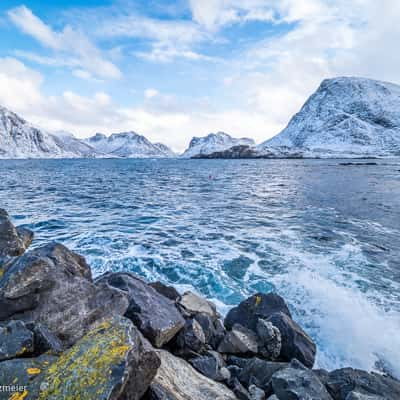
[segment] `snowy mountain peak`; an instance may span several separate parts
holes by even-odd
[[[400,86],[390,83],[363,78],[347,77],[340,77],[323,81],[316,92],[309,98],[300,111],[291,120],[288,125],[281,133],[257,147],[260,152],[269,151],[300,151],[307,156],[356,156],[387,156],[400,154]]]
[[[251,139],[247,138],[241,138],[239,139],[231,137],[229,134],[222,132],[215,133],[211,133],[204,137],[193,137],[190,143],[188,148],[182,155],[182,157],[187,158],[198,156],[202,154],[210,154],[218,151],[222,151],[230,148],[237,145],[248,145],[253,146],[255,142]]]

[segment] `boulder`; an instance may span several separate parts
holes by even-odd
[[[199,372],[205,376],[215,381],[223,381],[229,379],[230,375],[229,370],[227,375],[225,372],[225,363],[222,357],[219,353],[213,351],[209,351],[206,355],[197,357],[189,360],[190,364]]]
[[[129,306],[125,314],[127,318],[131,319],[147,339],[149,339],[154,346],[161,347],[172,339],[183,328],[185,321],[172,301],[162,295],[138,277],[130,273],[124,273],[107,273],[96,280],[97,284],[103,283],[118,290],[127,296],[129,301]]]
[[[281,334],[278,328],[271,323],[265,320],[260,318],[257,323],[256,329],[259,340],[259,353],[265,358],[271,360],[275,360],[279,357],[281,350],[282,345],[282,341]]]
[[[214,320],[207,314],[199,313],[194,316],[194,318],[201,326],[205,335],[206,343],[210,345],[212,349],[217,349],[226,332],[224,327],[222,321],[218,319]]]
[[[92,282],[90,269],[83,257],[69,250],[61,244],[52,243],[26,253],[17,259],[6,272],[0,282],[0,320],[15,319],[26,321],[34,321],[43,325],[59,337],[65,346],[70,346],[87,332],[95,322],[113,315],[125,314],[128,304],[126,297],[116,290],[102,286],[97,286]]]
[[[272,377],[272,385],[274,392],[280,400],[310,400],[314,399],[323,400],[332,400],[332,398],[327,391],[324,385],[319,380],[317,376],[312,371],[308,369],[297,360],[293,360],[288,367],[275,372]]]
[[[257,354],[258,350],[257,337],[254,332],[240,325],[236,324],[232,328],[232,330],[227,332],[225,336],[219,345],[218,350],[220,353],[231,354],[240,354],[253,355]]]
[[[200,313],[206,314],[210,316],[214,320],[218,318],[218,313],[217,313],[215,305],[209,301],[203,298],[192,292],[188,291],[188,292],[184,293],[181,298],[178,302],[179,306],[183,309],[184,314],[192,317]]]
[[[24,322],[20,321],[11,321],[3,327],[0,327],[0,361],[19,357],[26,356],[33,353],[34,349],[34,336],[32,332],[25,326]]]
[[[193,353],[202,353],[205,349],[206,339],[203,330],[198,322],[194,319],[188,319],[185,324],[183,329],[178,334],[176,343],[178,348],[183,355],[189,355]]]
[[[347,395],[345,400],[385,400],[385,398],[380,396],[370,395],[361,394],[357,392],[353,392],[353,391]]]
[[[41,324],[31,322],[26,324],[26,326],[29,330],[33,332],[34,336],[34,355],[38,356],[45,353],[50,354],[56,355],[60,354],[63,350],[63,346],[61,341],[47,328]]]
[[[172,355],[168,352],[159,349],[157,352],[161,360],[161,364],[156,376],[151,384],[149,392],[147,396],[153,400],[187,400],[191,399],[202,400],[236,400],[235,395],[225,385],[215,382],[199,373],[185,361]]]
[[[45,373],[41,382],[38,400],[78,399],[83,400],[121,400],[126,399],[139,400],[147,390],[159,367],[160,361],[155,352],[144,348],[139,332],[128,319],[121,317],[116,317],[100,324],[89,332],[70,349],[62,354],[57,361],[52,364]]]
[[[47,355],[43,355],[36,358],[19,358],[0,362],[0,386],[2,387],[0,391],[0,400],[34,400],[38,399],[39,388],[46,370],[57,360],[57,357]]]
[[[280,359],[284,361],[290,361],[293,359],[297,359],[307,367],[312,368],[315,362],[316,350],[316,346],[312,339],[303,331],[303,329],[286,314],[282,312],[278,312],[271,315],[268,319],[268,321],[278,328],[281,334],[282,345],[280,355]]]
[[[171,286],[166,285],[161,282],[157,281],[158,282],[153,282],[148,284],[159,293],[165,297],[175,302],[179,300],[180,296],[179,292],[173,287]]]
[[[251,400],[265,400],[266,396],[265,397],[265,392],[256,386],[254,385],[250,385],[249,388],[249,392]]]
[[[356,393],[351,396],[359,395],[380,396],[387,400],[393,400],[400,399],[400,382],[392,378],[378,374],[350,368],[344,368],[330,372],[325,382],[327,388],[334,400],[346,400],[352,391]]]
[[[247,389],[243,386],[237,378],[233,378],[229,383],[229,386],[232,390],[238,400],[251,400],[250,394]]]
[[[22,255],[32,242],[33,236],[32,232],[25,228],[16,228],[11,221],[8,214],[5,210],[0,208],[0,268],[1,266],[1,259],[8,257],[14,257]]]
[[[256,332],[258,319],[268,319],[273,313],[282,312],[291,317],[290,312],[283,298],[275,293],[267,293],[269,294],[259,293],[254,295],[240,303],[237,307],[232,308],[227,315],[224,322],[227,329],[232,329],[233,325],[239,324]]]

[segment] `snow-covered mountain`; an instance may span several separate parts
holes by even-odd
[[[204,137],[193,137],[191,141],[187,150],[183,153],[181,157],[185,158],[189,158],[196,157],[200,155],[205,155],[217,152],[226,150],[234,146],[243,145],[253,146],[255,144],[253,139],[245,138],[239,138],[241,139],[234,138],[227,134],[222,132],[212,133]]]
[[[78,148],[70,140],[64,141],[61,137],[57,137],[51,134],[39,129],[32,125],[16,114],[0,106],[0,158],[74,158],[83,156]]]
[[[145,137],[134,132],[123,132],[121,133],[115,133],[108,137],[103,134],[99,133],[92,137],[85,140],[86,143],[96,149],[97,152],[105,154],[111,157],[134,158],[162,158],[171,157],[173,153],[167,146],[158,144],[153,144]]]
[[[394,84],[367,79],[348,77],[341,77],[333,79],[324,80],[318,89],[308,100],[302,108],[300,112],[293,117],[286,128],[278,135],[258,146],[257,151],[261,153],[275,153],[278,157],[298,151],[307,157],[347,157],[400,156],[400,86]]]
[[[64,131],[57,131],[52,135],[57,144],[62,148],[71,152],[77,157],[82,158],[93,158],[101,156],[94,148],[86,143],[82,140],[75,137],[72,133]]]
[[[172,158],[177,156],[177,154],[167,146],[165,144],[161,143],[154,143],[154,146],[161,152],[166,156],[164,157]]]

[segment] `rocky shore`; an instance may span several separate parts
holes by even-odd
[[[400,400],[400,382],[389,376],[348,368],[332,371],[313,369],[317,350],[315,343],[294,320],[283,298],[274,293],[257,293],[230,310],[224,319],[218,313],[214,304],[192,292],[180,293],[160,282],[149,283],[129,272],[107,273],[95,279],[84,258],[58,243],[53,243],[28,251],[34,235],[30,230],[13,226],[6,211],[0,209],[0,400],[46,399],[95,400],[264,400]]]

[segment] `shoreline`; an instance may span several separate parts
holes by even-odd
[[[54,242],[29,251],[33,236],[32,231],[14,226],[5,210],[0,210],[0,344],[0,387],[7,387],[16,384],[25,389],[17,392],[0,392],[0,399],[128,399],[162,400],[207,399],[284,400],[288,399],[369,400],[400,398],[400,382],[390,376],[347,368],[334,371],[313,370],[317,349],[315,343],[294,320],[283,298],[273,293],[256,293],[230,310],[224,320],[218,313],[214,304],[192,292],[179,293],[173,288],[158,282],[149,283],[131,273],[122,272],[108,273],[93,279],[91,269],[83,257]]]

